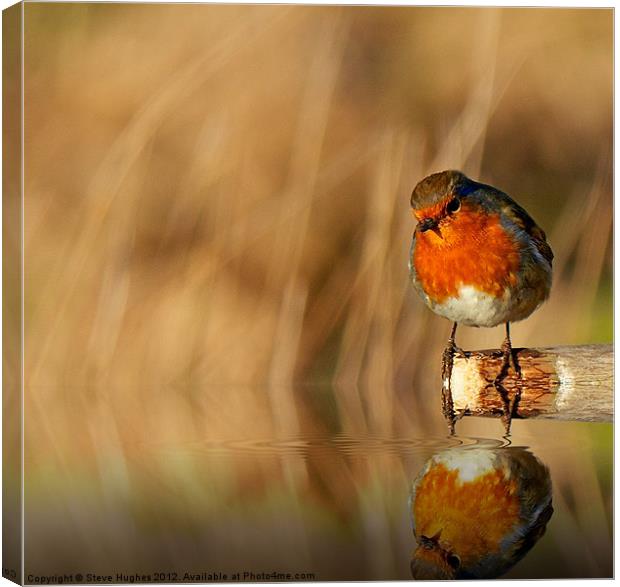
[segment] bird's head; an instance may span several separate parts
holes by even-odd
[[[432,537],[421,536],[419,540],[419,544],[412,556],[410,568],[413,578],[417,580],[448,579],[454,579],[459,577],[459,571],[461,564],[461,558],[448,546],[440,542],[440,532]]]
[[[413,214],[418,222],[416,231],[420,233],[431,231],[440,239],[453,241],[455,225],[462,216],[466,216],[473,211],[474,206],[467,201],[467,196],[479,189],[482,185],[471,180],[460,171],[449,170],[430,175],[419,182],[415,187],[411,196],[411,205]]]

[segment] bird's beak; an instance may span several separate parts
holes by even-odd
[[[438,224],[437,220],[433,218],[425,218],[418,223],[418,231],[423,232],[437,228]]]

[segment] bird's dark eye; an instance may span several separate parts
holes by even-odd
[[[447,562],[450,567],[455,570],[459,568],[461,563],[460,557],[458,555],[454,554],[449,554],[447,558]]]
[[[460,208],[461,207],[461,203],[459,198],[453,198],[447,205],[447,211],[452,214],[452,213],[456,213]]]

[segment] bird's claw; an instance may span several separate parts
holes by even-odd
[[[493,382],[494,386],[500,395],[503,403],[503,409],[501,419],[505,427],[506,436],[510,436],[510,431],[512,419],[517,415],[517,408],[521,394],[521,388],[519,384],[512,398],[510,398],[508,391],[503,384],[503,382],[512,367],[518,380],[522,379],[522,372],[509,340],[507,338],[502,345],[501,352],[503,359],[502,366],[500,372]]]
[[[452,335],[442,355],[442,412],[449,426],[450,435],[455,435],[455,422],[460,418],[455,414],[451,385],[451,381],[455,355],[467,356],[466,352],[457,346]]]

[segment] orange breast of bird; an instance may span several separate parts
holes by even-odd
[[[479,209],[470,203],[463,202],[461,209],[457,214],[441,222],[436,230],[429,230],[417,233],[412,262],[419,281],[428,296],[439,304],[449,297],[457,297],[461,285],[470,285],[481,291],[494,296],[501,296],[506,288],[517,283],[520,255],[516,239],[501,223],[499,214],[491,214]],[[417,215],[420,219],[428,211],[422,210]]]
[[[506,478],[502,469],[492,469],[470,481],[463,482],[459,477],[459,470],[449,470],[444,464],[439,463],[434,465],[422,480],[416,491],[416,497],[413,506],[416,523],[416,534],[430,537],[441,532],[441,541],[450,544],[461,557],[464,563],[469,563],[477,558],[500,550],[501,541],[509,535],[520,522],[520,503],[517,480]]]

